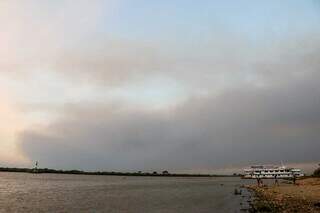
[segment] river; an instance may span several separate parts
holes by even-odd
[[[157,177],[107,176],[52,174],[7,173],[2,171],[0,174],[0,212],[107,212],[116,213],[120,212],[139,213],[149,212],[182,213],[194,212],[198,213],[215,212],[240,212],[248,196],[248,192],[243,191],[242,195],[234,195],[235,188],[239,188],[239,186],[249,181],[234,177],[227,178],[221,177]]]

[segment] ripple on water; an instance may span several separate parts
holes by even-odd
[[[181,212],[185,213],[192,212],[240,212],[241,207],[240,203],[244,203],[244,197],[234,195],[234,189],[244,183],[238,178],[205,178],[157,177],[130,177],[108,176],[69,175],[59,174],[38,174],[16,173],[0,173],[0,204],[2,212],[28,212],[32,211],[43,212],[87,212],[89,211],[100,212]]]

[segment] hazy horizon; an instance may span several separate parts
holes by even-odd
[[[133,171],[167,170],[172,171],[232,171],[251,164],[284,164],[301,166],[308,171],[319,162],[320,134],[320,2],[313,0],[255,1],[251,0],[229,1],[204,1],[175,0],[171,1],[117,0],[74,1],[68,0],[21,1],[0,1],[0,24],[2,31],[0,38],[0,166],[30,167],[38,160],[43,167],[65,169]]]

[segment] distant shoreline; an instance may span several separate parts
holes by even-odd
[[[124,176],[138,176],[159,177],[239,177],[239,175],[227,175],[205,174],[188,174],[170,173],[166,171],[160,173],[156,172],[148,173],[150,172],[118,172],[110,171],[112,172],[102,171],[97,171],[91,172],[79,170],[60,170],[45,168],[37,168],[39,169],[31,168],[16,168],[4,167],[0,167],[0,172],[13,172],[24,173],[45,174],[43,173],[50,174],[63,174],[84,175],[93,175]]]

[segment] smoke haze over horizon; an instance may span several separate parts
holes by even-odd
[[[238,167],[244,165],[264,163],[311,164],[319,161],[320,137],[320,7],[319,1],[269,1],[259,2],[247,0],[235,1],[150,1],[112,0],[78,1],[60,0],[59,1],[0,1],[0,24],[2,31],[0,38],[0,146],[0,165],[30,166],[37,160],[45,167],[66,169],[73,168],[89,170],[152,170],[167,169],[171,171],[208,171],[215,168]]]

